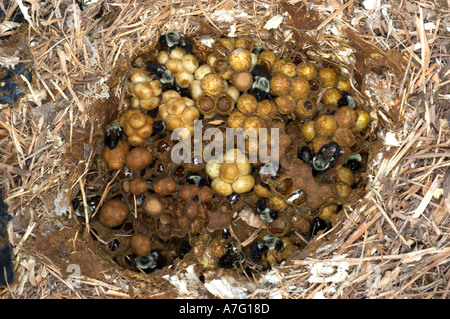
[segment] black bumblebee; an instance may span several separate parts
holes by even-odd
[[[356,103],[353,97],[348,94],[349,93],[345,92],[346,91],[342,92],[342,96],[338,101],[338,106],[340,107],[345,106],[354,107],[352,108],[356,107]]]
[[[307,146],[304,146],[298,149],[297,157],[305,163],[311,166],[314,155],[311,149]]]
[[[193,43],[183,34],[178,32],[170,31],[160,36],[159,41],[161,44],[171,49],[178,46],[179,47],[186,51],[186,53],[192,53],[193,49]]]
[[[170,70],[169,70],[163,65],[156,62],[152,62],[147,66],[147,70],[148,70],[150,74],[155,75],[157,79],[159,79],[162,85],[162,90],[165,91],[170,90],[174,90],[180,94],[181,96],[190,98],[190,92],[189,88],[183,88],[179,87],[176,83],[175,78]]]
[[[252,94],[256,97],[257,101],[259,102],[265,99],[273,99],[273,97],[270,93],[270,72],[265,64],[258,64],[253,68],[252,73],[251,71],[254,80],[250,92]]]
[[[155,120],[153,124],[153,129],[152,136],[160,135],[164,133],[166,129],[166,123],[162,120]]]
[[[250,248],[250,257],[256,261],[260,260],[262,256],[270,250],[278,250],[282,249],[284,245],[282,240],[279,238],[275,236],[271,235],[267,235],[264,237],[259,241],[253,243]]]
[[[264,50],[261,46],[255,45],[254,46],[252,52],[254,54],[257,56]]]
[[[231,233],[228,228],[226,228],[222,230],[222,238],[224,239],[228,239],[232,236]]]
[[[179,249],[179,257],[182,259],[189,253],[192,247],[191,246],[188,241],[184,241],[181,243],[181,247]]]
[[[145,273],[149,273],[155,270],[156,269],[160,269],[164,267],[166,265],[167,261],[166,257],[164,257],[158,249],[154,249],[146,256],[133,256],[134,258],[134,263],[138,268],[142,269]]]
[[[231,268],[234,266],[238,266],[241,264],[243,264],[246,258],[244,253],[241,251],[234,251],[230,244],[225,247],[226,253],[219,260],[219,265],[223,268]]]
[[[279,238],[275,236],[271,235],[267,235],[261,240],[253,243],[250,247],[250,258],[261,263],[265,269],[271,269],[271,262],[275,261],[277,263],[281,262],[280,257],[280,252],[282,248],[283,250],[284,245],[283,241]]]
[[[163,91],[169,90],[174,88],[175,84],[175,79],[173,75],[170,70],[169,70],[163,65],[156,62],[152,62],[147,66],[147,70],[148,70],[150,74],[155,75],[157,79],[161,81]]]
[[[116,147],[123,134],[123,130],[119,125],[115,124],[112,125],[106,129],[104,137],[104,143],[108,148],[113,149]]]
[[[357,171],[362,168],[362,156],[359,154],[355,154],[351,155],[347,162],[343,165],[348,168],[354,172]]]
[[[266,199],[265,198],[261,198],[257,201],[256,206],[256,211],[258,212],[259,216],[262,221],[270,223],[272,222],[279,217],[278,212],[267,207]]]
[[[321,147],[318,153],[313,157],[312,164],[314,169],[318,171],[323,171],[328,169],[332,164],[336,162],[339,156],[343,154],[341,147],[335,142],[331,142]]]
[[[311,232],[310,235],[311,238],[314,238],[320,230],[324,230],[322,231],[325,232],[331,229],[331,224],[328,222],[318,217],[316,217],[312,222]]]
[[[197,174],[190,174],[186,179],[186,184],[192,184],[197,186],[198,187],[203,187],[205,186],[210,187],[212,181],[211,180],[208,175],[204,178],[201,176]]]
[[[227,196],[227,198],[231,204],[236,204],[240,199],[240,195],[237,193],[233,192],[231,195]]]
[[[85,212],[84,203],[82,198],[76,198],[72,200],[72,204],[75,214],[79,217],[85,217]],[[87,212],[89,217],[94,213],[100,201],[101,197],[97,195],[86,199],[87,208]]]

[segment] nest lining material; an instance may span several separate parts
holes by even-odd
[[[2,157],[2,187],[14,219],[10,226],[10,240],[14,245],[16,281],[9,289],[3,289],[2,298],[113,297],[128,298],[147,297],[204,296],[213,297],[214,287],[249,287],[248,282],[233,284],[219,273],[211,274],[206,288],[188,272],[170,273],[164,278],[184,280],[192,284],[192,290],[181,292],[165,279],[121,272],[106,265],[99,269],[83,270],[79,289],[70,283],[65,263],[58,264],[55,252],[39,250],[35,243],[39,235],[56,233],[55,228],[64,226],[58,235],[48,238],[58,244],[58,237],[69,238],[75,250],[68,250],[73,256],[91,253],[80,248],[85,239],[82,234],[70,227],[71,214],[62,213],[71,207],[69,200],[73,192],[84,189],[91,148],[107,119],[97,118],[94,105],[110,113],[107,104],[95,102],[112,96],[121,103],[125,75],[120,65],[129,62],[137,53],[147,50],[149,43],[167,29],[188,33],[236,35],[254,34],[266,44],[267,38],[279,54],[297,50],[312,54],[318,59],[326,59],[340,65],[350,65],[349,74],[360,83],[361,98],[368,96],[377,119],[379,138],[385,142],[368,175],[372,182],[364,198],[353,207],[346,209],[347,218],[340,229],[333,234],[336,240],[273,270],[261,282],[263,288],[246,290],[238,297],[333,298],[447,298],[449,289],[448,277],[450,252],[448,241],[449,209],[448,138],[449,134],[448,85],[448,59],[445,55],[447,12],[439,3],[403,2],[401,6],[387,2],[370,8],[370,1],[326,2],[316,1],[307,8],[296,0],[283,3],[222,1],[214,4],[204,1],[163,3],[129,6],[124,3],[92,2],[82,11],[70,2],[56,1],[47,7],[30,6],[26,24],[17,39],[30,48],[26,60],[33,63],[35,79],[26,98],[12,108],[4,107],[0,118]],[[16,62],[4,49],[0,56]],[[281,281],[270,281],[274,273]],[[51,281],[57,288],[50,289]],[[16,4],[22,9],[22,1]]]

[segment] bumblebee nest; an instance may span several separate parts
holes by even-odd
[[[31,7],[34,13],[26,18],[31,39],[16,37],[8,45],[27,43],[26,57],[35,64],[31,83],[27,82],[28,94],[11,108],[4,108],[1,123],[5,158],[14,151],[18,156],[4,161],[6,201],[14,212],[9,241],[14,245],[16,278],[13,285],[3,291],[3,296],[150,297],[237,297],[230,292],[215,289],[213,283],[218,280],[230,286],[232,277],[244,297],[333,298],[446,296],[444,274],[450,253],[446,244],[448,180],[444,175],[448,123],[442,94],[432,97],[424,93],[446,89],[444,60],[432,65],[429,52],[442,40],[442,26],[426,31],[424,23],[442,12],[438,4],[427,6],[417,3],[389,4],[395,35],[385,40],[386,26],[371,18],[385,13],[379,8],[355,1],[325,7],[319,0],[308,7],[293,1],[280,3],[260,2],[248,6],[227,1],[214,6],[203,0],[194,5],[157,3],[136,8],[117,7],[105,1],[81,5],[57,1],[52,8]],[[250,128],[279,128],[280,167],[261,162],[249,163],[250,151],[260,146],[247,139],[242,149],[224,153],[230,163],[207,162],[188,154],[191,163],[173,163],[170,152],[194,132],[194,120],[202,120],[203,129]],[[82,288],[69,285],[71,264],[81,268]],[[405,52],[398,49],[399,38],[413,47],[417,39],[423,49]],[[181,292],[176,289],[177,280],[188,281],[193,289]],[[49,289],[45,279],[56,277],[58,289]],[[177,128],[185,129],[176,141],[170,136]],[[270,283],[272,273],[282,280],[281,285]],[[63,11],[68,13],[64,22],[53,18]],[[80,30],[86,30],[86,39],[79,39]],[[69,37],[72,47],[59,39]],[[236,160],[239,154],[245,155],[243,163]],[[272,147],[270,135],[265,143]],[[18,63],[13,59],[1,63]]]
[[[281,58],[249,37],[212,37],[210,46],[203,45],[204,39],[171,31],[160,36],[158,43],[152,50],[134,59],[125,98],[125,111],[105,129],[103,141],[98,148],[101,154],[88,173],[90,180],[97,180],[97,173],[109,180],[116,174],[116,182],[108,188],[103,199],[87,197],[91,205],[83,203],[81,198],[74,198],[74,210],[81,220],[89,218],[90,228],[101,247],[120,265],[131,270],[149,272],[166,265],[195,265],[199,273],[219,267],[251,272],[272,268],[299,252],[317,235],[337,224],[341,210],[365,185],[361,175],[372,157],[373,131],[369,113],[356,104],[350,80],[336,66],[316,64],[299,55]],[[221,135],[228,128],[243,130],[241,138],[246,147],[240,150],[235,143],[221,145],[215,152],[226,152],[206,161],[201,151],[196,158],[193,150],[196,139],[201,139],[202,151],[208,147],[207,129],[215,126]],[[259,219],[260,231],[253,241],[248,241],[254,231],[242,216],[242,210],[253,211],[247,218]],[[266,148],[275,158],[250,162],[251,151]],[[177,164],[174,149],[181,145],[187,149],[182,162]],[[196,120],[201,120],[200,136],[196,137],[194,128]],[[279,134],[262,134],[263,130],[275,128]],[[97,194],[105,191],[91,186],[91,192]],[[254,129],[256,139],[251,139],[249,129]],[[181,134],[173,135],[177,129],[182,129]]]

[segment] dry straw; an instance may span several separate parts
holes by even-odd
[[[323,59],[347,68],[349,75],[360,83],[357,96],[372,112],[380,147],[367,173],[370,182],[361,199],[344,209],[345,216],[327,236],[321,236],[301,254],[273,270],[263,281],[241,276],[235,284],[245,297],[322,298],[448,298],[450,290],[449,213],[450,209],[449,86],[449,43],[450,13],[447,1],[345,1],[230,1],[78,1],[52,0],[41,2],[16,0],[9,13],[18,6],[28,22],[19,28],[2,30],[0,36],[11,35],[14,40],[0,48],[0,65],[14,65],[21,61],[32,65],[34,78],[32,83],[26,83],[29,93],[15,107],[3,106],[0,115],[1,184],[14,219],[10,226],[10,241],[14,244],[16,279],[13,285],[0,291],[1,298],[173,298],[179,296],[214,297],[202,283],[191,279],[185,270],[166,270],[167,275],[190,281],[189,291],[180,291],[159,273],[159,277],[124,272],[108,263],[99,261],[86,241],[87,237],[77,230],[70,208],[70,197],[79,192],[86,194],[93,146],[105,123],[122,109],[128,65],[133,57],[149,48],[161,32],[174,30],[189,34],[252,35],[280,54],[302,51],[319,60]],[[69,276],[66,260],[87,260],[98,267],[82,269],[81,273]],[[113,98],[119,107],[114,110],[104,99]],[[222,272],[210,275],[210,280],[221,278]]]

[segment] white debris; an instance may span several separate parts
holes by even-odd
[[[395,132],[389,131],[387,131],[384,138],[384,144],[387,146],[395,146],[393,147],[399,146],[401,145],[399,141],[397,139]]]
[[[268,284],[278,285],[281,284],[282,275],[278,270],[274,269],[272,269],[262,276],[260,280],[259,281],[260,286],[264,287]]]
[[[252,210],[248,208],[243,208],[239,214],[239,217],[251,227],[258,228],[264,228],[265,224]]]
[[[250,295],[247,290],[242,287],[238,286],[238,284],[234,278],[230,276],[223,276],[219,279],[215,279],[207,282],[206,281],[204,285],[208,291],[217,297],[223,299],[247,299]]]
[[[331,282],[336,283],[344,281],[348,276],[349,263],[344,261],[338,262],[321,262],[315,263],[310,267],[310,271],[311,275],[307,280],[312,283],[327,283]],[[332,259],[338,258],[342,258],[342,256],[337,255]]]
[[[237,10],[233,9],[231,10],[221,9],[217,9],[219,10],[215,10],[211,15],[211,17],[214,21],[221,22],[233,22],[238,18],[244,18],[248,16],[249,15],[245,12],[241,10]]]
[[[341,30],[336,24],[330,23],[324,29],[324,33],[328,34],[332,34],[336,36],[341,36]]]
[[[413,51],[418,51],[422,49],[422,46],[420,42],[416,42],[418,43],[415,43],[413,47]]]
[[[54,201],[55,209],[55,213],[57,216],[61,216],[69,211],[69,207],[68,202],[69,204],[68,195],[69,189],[66,188],[57,195]]]
[[[48,138],[46,142],[51,143],[53,146],[59,153],[64,154],[65,154],[65,144],[62,139],[61,136],[55,135],[49,130],[48,131]]]
[[[94,4],[95,4],[99,1],[97,0],[81,0],[79,1],[78,2],[78,3],[82,9],[83,10],[85,10],[87,6]]]
[[[167,280],[177,289],[179,294],[182,296],[189,295],[189,292],[187,288],[187,281],[182,279],[177,275],[170,276],[168,275],[164,275],[163,278]]]
[[[197,291],[191,289],[197,285],[201,285],[201,281],[195,273],[194,269],[194,265],[191,265],[186,268],[184,273],[180,273],[176,275],[171,276],[167,275],[161,277],[168,280],[172,285],[176,287],[181,297],[197,297],[198,295]]]
[[[436,29],[436,24],[433,22],[427,22],[422,26],[424,26],[424,30],[426,31],[430,31],[431,30]]]
[[[16,0],[17,3],[19,7],[21,12],[26,20],[29,21],[30,21],[31,17],[28,12],[29,8],[24,5],[22,0]]]
[[[0,33],[4,33],[5,32],[13,29],[19,26],[20,26],[20,24],[12,21],[5,21],[1,23],[0,24]]]
[[[8,68],[12,68],[20,62],[20,58],[15,56],[6,57],[2,56],[0,56],[0,66],[2,66]]]
[[[206,37],[201,39],[200,38],[200,43],[210,48],[212,48],[212,46],[215,42],[215,39],[211,37]]]
[[[282,299],[283,297],[282,293],[278,290],[277,291],[271,292],[269,295],[269,299]]]
[[[336,49],[336,55],[343,61],[348,64],[352,63],[352,55],[353,55],[355,50],[351,48],[343,48],[339,49]],[[348,73],[349,72],[345,69],[341,71]]]
[[[283,15],[279,14],[273,17],[266,22],[263,28],[268,30],[273,29],[274,29],[278,28],[283,21],[284,18]]]
[[[226,35],[229,37],[236,37],[236,23],[232,24],[234,25],[231,25],[229,29],[230,29],[229,33]]]
[[[316,292],[313,297],[313,299],[326,299],[323,293],[323,290],[319,290],[321,291]]]
[[[284,33],[284,41],[286,42],[290,41],[293,35],[293,34],[292,30],[285,30]]]
[[[381,4],[381,0],[366,0],[362,2],[365,9],[370,11],[380,7]]]
[[[299,189],[299,190],[294,191],[287,200],[290,203],[292,203],[299,198],[304,195],[304,192],[303,191]]]
[[[436,200],[440,198],[444,193],[443,188],[437,188],[433,194],[433,196]]]
[[[71,4],[67,6],[66,11],[67,17],[65,21],[65,23],[68,29],[72,29],[76,27],[77,25],[79,28],[81,16],[81,11],[78,5],[75,5]]]
[[[107,78],[103,77],[102,77],[97,80],[98,81],[92,82],[92,87],[84,92],[89,93],[95,94],[98,98],[102,99],[106,99],[110,97],[110,94],[109,89],[107,85]]]

